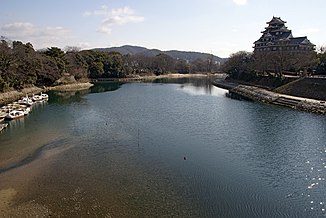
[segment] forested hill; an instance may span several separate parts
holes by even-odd
[[[156,49],[148,49],[144,47],[127,45],[123,45],[125,46],[118,47],[102,48],[97,48],[93,50],[108,52],[118,52],[124,55],[141,55],[149,57],[153,57],[158,55],[161,54],[165,54],[175,59],[179,59],[184,60],[191,62],[192,62],[199,59],[204,60],[211,59],[215,62],[218,62],[223,63],[226,59],[211,54],[205,53],[196,52],[184,51],[170,50],[172,51],[163,51]]]

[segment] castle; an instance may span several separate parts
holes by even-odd
[[[285,25],[286,21],[284,21],[279,17],[275,17],[273,16],[272,20],[267,23],[269,27],[265,27],[265,30],[261,32],[263,34],[260,39],[254,42],[254,53],[265,53],[278,52],[282,51],[283,52],[287,52],[290,54],[310,52],[315,49],[315,45],[308,40],[306,36],[302,37],[293,37],[292,31],[288,29]]]

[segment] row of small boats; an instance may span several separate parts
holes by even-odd
[[[47,101],[49,97],[48,96],[47,94],[42,93],[38,95],[34,95],[30,97],[27,95],[16,102],[14,102],[11,104],[6,105],[0,108],[0,121],[17,119],[23,117],[27,115],[31,112],[31,108],[35,103],[40,102]]]

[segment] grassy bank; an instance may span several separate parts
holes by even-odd
[[[21,90],[15,90],[7,92],[0,93],[0,106],[10,103],[19,99],[27,95],[31,96],[31,95],[40,93],[41,92],[46,92],[51,90],[60,91],[77,91],[87,89],[94,85],[88,82],[84,82],[86,83],[75,83],[71,84],[61,85],[50,87],[45,87],[41,88],[39,87],[35,87],[25,88]]]

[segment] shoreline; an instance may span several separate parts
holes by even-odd
[[[180,74],[175,73],[171,74],[168,74],[156,76],[157,75],[145,75],[147,76],[134,75],[134,77],[124,78],[102,78],[94,79],[89,82],[80,82],[62,85],[53,86],[47,87],[40,87],[32,86],[34,87],[25,88],[21,90],[14,90],[6,92],[0,93],[0,107],[6,104],[11,103],[27,95],[37,94],[41,92],[56,91],[78,91],[88,89],[93,86],[92,82],[129,82],[148,81],[152,81],[158,79],[164,79],[185,78],[189,78],[212,77],[223,78],[226,76],[223,74],[199,73],[187,74]]]
[[[271,91],[251,85],[245,85],[239,84],[232,82],[228,82],[224,80],[216,80],[212,83],[217,87],[225,89],[229,91],[229,97],[234,98],[245,99],[263,103],[281,106],[303,111],[308,112],[319,114],[326,114],[326,102],[324,101],[307,98],[300,97],[289,95],[282,94]]]
[[[77,83],[62,85],[50,87],[48,87],[44,90],[46,91],[78,91],[88,89],[94,85],[93,83],[88,82],[86,83]]]
[[[86,83],[75,83],[50,87],[45,87],[41,88],[39,87],[35,87],[25,88],[19,91],[15,90],[7,92],[0,93],[0,106],[2,106],[6,104],[11,103],[17,100],[22,97],[23,97],[27,95],[31,95],[43,92],[52,91],[78,91],[86,89],[88,89],[93,86],[93,84],[89,82],[84,82]]]
[[[129,82],[146,81],[150,81],[158,79],[165,79],[184,78],[192,78],[209,77],[213,77],[223,75],[225,74],[218,74],[202,73],[184,74],[172,73],[174,74],[157,75],[159,76],[153,75],[148,75],[144,76],[136,75],[134,77],[122,78],[103,78],[93,79],[92,82],[104,82],[108,81],[117,82]]]

